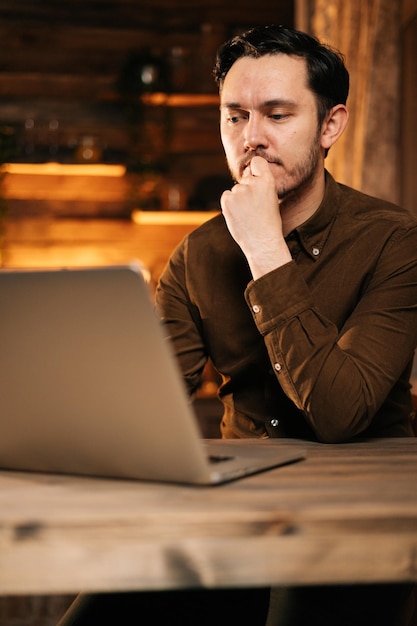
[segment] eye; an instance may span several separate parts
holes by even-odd
[[[224,117],[223,118],[226,123],[230,125],[235,125],[248,118],[248,114],[243,111],[234,109],[223,110]]]
[[[287,119],[289,116],[289,114],[285,113],[271,113],[269,117],[274,120],[277,121],[281,121]]]

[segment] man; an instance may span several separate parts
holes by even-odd
[[[222,214],[190,234],[174,253],[157,289],[157,304],[173,342],[190,394],[196,390],[205,361],[210,357],[223,379],[219,394],[225,408],[222,424],[223,437],[305,437],[333,443],[367,435],[388,436],[411,436],[409,374],[417,338],[417,222],[405,211],[337,184],[324,169],[325,156],[344,131],[349,116],[345,105],[350,81],[341,57],[307,35],[279,27],[256,29],[225,44],[218,53],[215,74],[220,90],[221,136],[229,167],[237,184],[221,197]]]
[[[325,157],[346,128],[349,77],[340,54],[325,47],[308,35],[276,26],[255,29],[221,46],[214,72],[220,91],[220,132],[229,168],[236,185],[221,196],[222,213],[189,235],[174,252],[157,288],[157,304],[172,341],[191,395],[197,389],[206,358],[210,358],[223,379],[218,394],[224,405],[222,437],[297,437],[329,442],[347,441],[362,436],[412,436],[409,379],[417,337],[417,221],[405,211],[336,183],[325,169]],[[372,586],[299,589],[284,594],[289,614],[285,623],[303,625],[379,624],[396,625],[408,586]]]
[[[417,334],[417,222],[406,211],[338,184],[324,169],[325,156],[346,128],[349,78],[341,56],[307,35],[284,27],[259,27],[224,44],[218,52],[215,73],[220,92],[221,137],[230,171],[237,184],[221,196],[222,213],[187,236],[175,250],[157,286],[156,305],[171,337],[190,395],[196,390],[209,357],[223,379],[218,394],[225,407],[221,427],[223,437],[297,437],[329,442],[347,441],[362,436],[412,436],[409,378]],[[400,626],[410,589],[406,585],[295,588],[273,592],[274,613],[268,623],[292,626]],[[130,594],[87,598],[86,607],[91,619],[63,621],[61,626],[101,623],[112,607],[120,618],[145,606],[152,611],[151,624],[236,624],[252,626],[265,624],[270,591],[257,589],[168,594]]]

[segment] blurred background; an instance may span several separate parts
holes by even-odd
[[[14,163],[2,195],[8,197],[8,216],[32,215],[127,217],[136,208],[147,210],[209,210],[218,208],[218,197],[229,181],[218,133],[218,104],[212,70],[216,49],[223,40],[255,24],[278,23],[303,28],[343,50],[352,77],[350,129],[329,158],[329,168],[340,180],[369,192],[413,207],[415,194],[413,169],[416,153],[416,0],[280,0],[242,1],[237,5],[215,0],[4,0],[0,3],[0,163]],[[58,179],[53,176],[81,173],[78,168],[50,169],[39,167],[52,162],[62,165],[122,165],[94,170],[102,179]],[[49,174],[50,178],[29,178],[38,174]]]
[[[219,196],[230,183],[218,132],[218,99],[211,73],[217,46],[227,38],[257,24],[279,23],[304,29],[343,51],[353,84],[348,103],[351,115],[347,131],[327,159],[327,167],[338,180],[366,192],[396,202],[416,212],[417,114],[417,0],[241,0],[235,4],[222,0],[0,0],[0,265],[4,267],[54,267],[124,263],[136,258],[149,270],[150,282],[154,285],[172,249],[185,234],[217,212]],[[70,598],[64,595],[51,597],[31,596],[0,598],[0,626],[53,626]],[[210,371],[203,392],[208,398],[215,392]]]
[[[211,0],[0,0],[0,264],[6,267],[84,265],[122,262],[139,257],[156,281],[168,255],[181,236],[218,211],[220,193],[231,184],[220,141],[218,125],[218,99],[212,73],[217,46],[227,38],[257,24],[279,23],[304,29],[343,51],[351,75],[350,120],[347,131],[328,156],[327,167],[339,181],[415,210],[416,184],[414,169],[417,158],[417,0],[258,0],[242,0],[237,4]]]

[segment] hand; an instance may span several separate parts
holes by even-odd
[[[281,219],[275,181],[267,161],[261,157],[254,156],[244,172],[240,183],[223,193],[221,199],[221,206],[226,223],[230,233],[241,248],[247,259],[254,279],[290,261],[291,257],[283,235]]]

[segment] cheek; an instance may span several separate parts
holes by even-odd
[[[222,133],[221,136],[222,143],[224,151],[227,157],[228,156],[233,154],[237,151],[235,146],[236,142],[233,141],[228,133]]]
[[[220,134],[223,146],[230,151],[234,152],[238,151],[243,139],[242,134],[243,127],[239,124],[240,125],[230,125],[226,122],[224,123],[220,123]]]
[[[287,155],[291,158],[296,160],[308,151],[312,144],[315,138],[315,134],[311,130],[311,128],[306,128],[304,129],[295,129],[290,132],[281,143],[282,150],[287,152]]]

